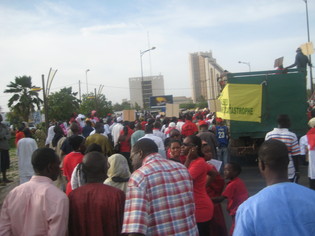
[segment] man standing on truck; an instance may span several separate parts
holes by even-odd
[[[296,66],[299,71],[305,72],[308,70],[306,69],[307,63],[310,67],[311,65],[311,64],[307,56],[303,54],[301,48],[297,48],[296,53],[297,53],[296,55],[294,64],[291,65],[285,68],[286,69],[292,68]]]
[[[292,182],[296,182],[297,184],[299,177],[299,168],[298,159],[300,155],[300,149],[297,137],[295,133],[289,131],[290,126],[291,124],[288,115],[279,115],[277,119],[278,127],[267,133],[265,137],[265,140],[274,139],[276,139],[286,144],[289,154],[288,175],[288,179]]]

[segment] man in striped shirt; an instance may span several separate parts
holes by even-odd
[[[295,133],[289,131],[290,125],[290,120],[288,116],[289,115],[279,115],[277,119],[278,124],[278,128],[275,128],[271,131],[266,134],[265,139],[265,140],[274,139],[281,141],[286,144],[289,154],[288,175],[288,179],[292,182],[297,182],[299,178],[299,170],[298,159],[300,155],[300,149],[297,137]]]
[[[151,139],[143,138],[133,146],[131,154],[132,163],[135,171],[130,178],[127,189],[124,216],[123,228],[122,233],[130,235],[172,235],[193,236],[198,235],[198,231],[195,219],[195,209],[192,180],[185,166],[179,163],[163,158],[158,152],[157,145]]]

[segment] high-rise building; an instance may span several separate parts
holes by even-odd
[[[164,86],[164,79],[162,75],[157,75],[159,76],[144,76],[143,78],[143,82],[141,77],[137,77],[129,78],[130,99],[130,103],[135,106],[136,102],[140,107],[144,107],[148,109],[150,101],[150,97],[153,96],[165,95]],[[145,102],[145,104],[143,104],[143,99]]]
[[[216,63],[216,59],[212,58],[212,51],[208,52],[197,52],[189,54],[191,76],[192,98],[195,103],[201,97],[207,100],[212,100],[216,99],[219,95],[220,91],[220,87],[218,81],[218,77],[220,77],[224,70]]]

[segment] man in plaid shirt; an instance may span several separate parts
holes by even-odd
[[[188,235],[193,236],[198,234],[195,218],[195,207],[193,195],[193,187],[191,178],[185,166],[179,163],[164,158],[158,153],[158,149],[155,143],[149,139],[141,139],[132,147],[131,158],[135,171],[132,175],[129,181],[126,197],[123,227],[122,233],[133,235]]]

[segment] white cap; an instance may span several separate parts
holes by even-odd
[[[122,117],[118,117],[117,120],[117,122],[119,122],[123,121]]]
[[[315,126],[315,117],[311,119],[310,119],[308,123],[308,125],[312,128],[314,128]]]
[[[78,118],[83,119],[85,119],[85,116],[83,114],[79,114],[78,117]]]
[[[170,122],[169,125],[169,127],[174,128],[172,127],[176,127],[176,124],[174,122]]]

